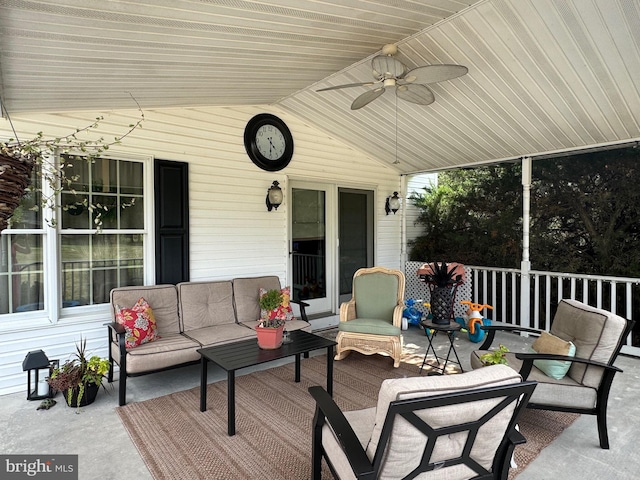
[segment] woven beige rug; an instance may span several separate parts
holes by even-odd
[[[293,363],[236,378],[236,436],[227,437],[226,380],[208,385],[208,411],[199,412],[199,387],[142,402],[129,404],[115,409],[155,480],[228,479],[300,480],[310,478],[311,426],[315,406],[306,389],[312,385],[326,385],[326,356],[302,359],[301,383],[293,383]],[[394,369],[390,358],[352,353],[347,359],[334,363],[334,397],[343,411],[375,406],[378,390],[383,379],[418,375],[418,366],[403,363],[400,368]],[[524,449],[519,446],[516,457],[520,472],[569,422],[552,419],[549,430],[539,416],[548,412],[532,412],[535,423],[523,421],[519,427],[529,441]],[[529,433],[534,426],[541,442],[534,442]],[[323,479],[333,478],[323,461]]]

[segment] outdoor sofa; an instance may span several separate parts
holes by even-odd
[[[110,365],[107,381],[112,382],[115,364],[119,365],[119,405],[126,404],[126,378],[148,374],[200,362],[200,356],[197,350],[204,347],[255,338],[256,334],[254,329],[260,316],[260,308],[258,302],[260,287],[266,290],[282,288],[278,276],[262,276],[264,277],[240,278],[225,281],[185,282],[174,285],[136,286],[114,288],[110,294],[111,311],[114,321],[108,324],[109,359]],[[158,339],[130,348],[125,347],[125,328],[115,321],[116,308],[121,307],[132,307],[140,298],[144,298],[152,309],[157,326]],[[311,332],[311,326],[306,317],[304,302],[296,302],[300,307],[300,319],[291,320],[286,323],[288,331],[300,329]]]

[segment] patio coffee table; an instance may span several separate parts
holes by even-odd
[[[327,348],[327,392],[332,396],[334,348],[337,342],[300,330],[290,332],[291,341],[274,350],[264,350],[258,347],[256,339],[252,339],[205,348],[197,350],[201,358],[200,412],[206,411],[207,367],[209,361],[213,362],[227,372],[227,388],[228,432],[229,437],[235,435],[235,372],[240,369],[264,363],[291,356],[295,356],[295,369],[294,382],[300,382],[300,355],[323,348]]]

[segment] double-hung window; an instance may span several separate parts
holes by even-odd
[[[51,218],[47,211],[41,213],[35,192],[26,196],[11,222],[11,227],[3,232],[0,271],[0,314],[17,313],[36,310],[52,309],[52,302],[56,302],[56,309],[108,303],[110,291],[113,287],[145,284],[145,255],[147,239],[145,224],[146,212],[145,189],[148,164],[142,161],[110,158],[100,158],[90,162],[76,157],[61,157],[69,183],[62,186],[55,225],[48,224],[43,218]]]

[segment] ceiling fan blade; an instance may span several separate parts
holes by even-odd
[[[357,97],[353,102],[351,106],[351,110],[356,110],[361,108],[365,106],[383,94],[385,90],[385,87],[380,87],[373,90],[368,91]]]
[[[333,90],[347,88],[363,86],[371,86],[379,82],[364,82],[360,83],[347,84],[323,88],[316,91],[318,92]]]
[[[406,82],[416,84],[430,84],[453,79],[465,75],[468,71],[467,67],[459,65],[442,64],[440,65],[431,65],[414,68],[408,72],[403,78]]]
[[[420,105],[429,105],[435,101],[435,97],[432,91],[424,85],[416,84],[412,84],[410,85],[402,85],[397,87],[396,92],[397,97],[403,100]]]

